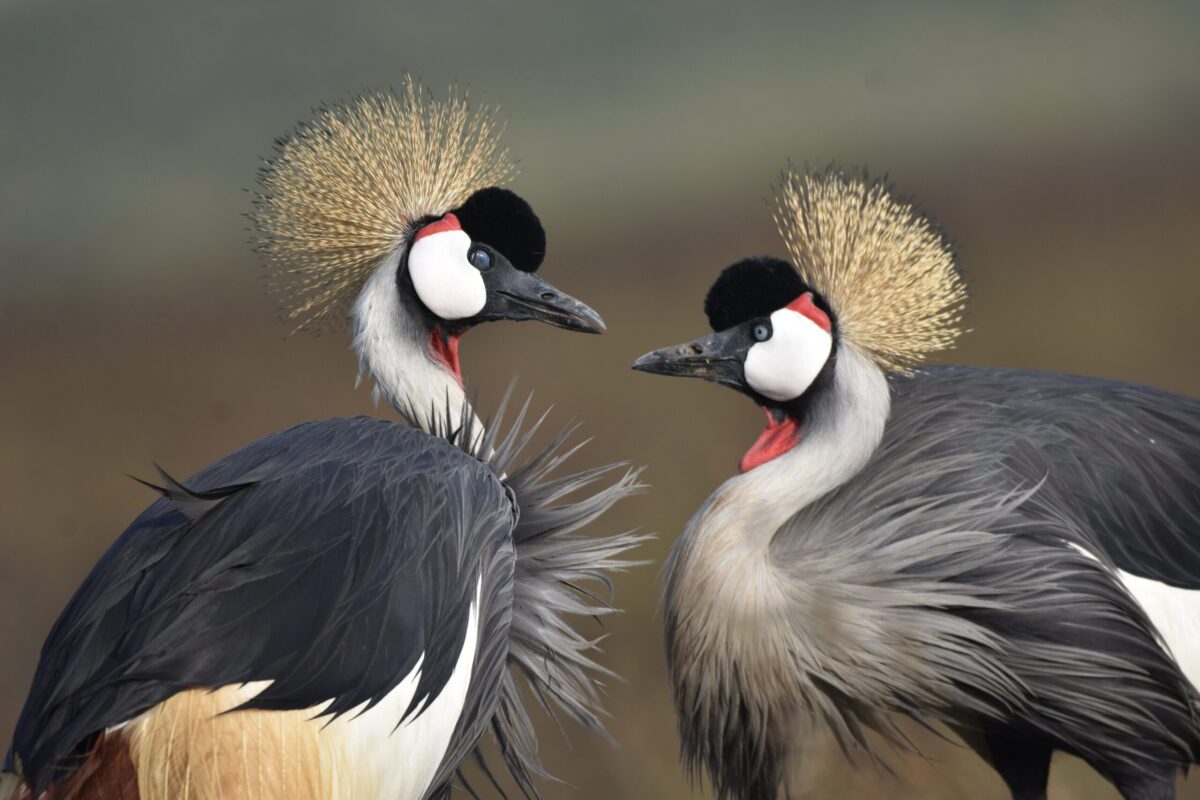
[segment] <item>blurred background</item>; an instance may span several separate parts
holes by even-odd
[[[597,528],[643,527],[660,537],[642,555],[654,562],[619,579],[604,661],[627,679],[608,688],[614,749],[567,727],[568,742],[544,725],[545,762],[570,786],[546,785],[546,798],[704,798],[706,786],[690,787],[679,767],[656,608],[659,565],[689,515],[734,466],[759,429],[762,414],[743,399],[713,386],[634,374],[627,366],[638,354],[703,332],[702,298],[717,269],[746,254],[784,254],[763,202],[785,162],[863,166],[885,174],[939,220],[955,241],[973,293],[968,334],[946,361],[1031,367],[1127,379],[1200,396],[1200,244],[1200,5],[1092,2],[979,4],[708,4],[418,3],[168,3],[0,0],[0,643],[0,739],[7,743],[47,630],[88,568],[151,497],[125,474],[150,475],[153,459],[184,475],[243,443],[300,421],[338,415],[392,413],[373,407],[343,335],[291,336],[262,290],[260,269],[246,244],[247,190],[272,141],[317,105],[364,88],[398,85],[410,70],[441,96],[454,81],[508,118],[507,144],[524,166],[513,186],[539,210],[550,237],[545,275],[603,312],[612,332],[583,338],[537,326],[492,326],[469,335],[463,347],[467,376],[490,409],[514,373],[561,424],[577,415],[596,439],[578,459],[581,466],[626,457],[645,464],[653,491],[620,508]],[[1003,798],[1001,781],[963,748],[923,738],[923,757],[895,757],[896,778],[847,764],[832,752],[812,756],[811,798]],[[1061,756],[1055,763],[1051,798],[1112,798],[1114,793],[1081,763]],[[1184,795],[1200,799],[1199,780]]]

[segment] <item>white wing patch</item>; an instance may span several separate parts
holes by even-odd
[[[1200,690],[1200,590],[1184,589],[1116,570],[1121,581],[1129,592],[1136,599],[1158,630],[1184,674],[1196,689]]]
[[[358,773],[352,781],[357,788],[370,787],[371,796],[393,800],[420,800],[429,788],[444,757],[464,706],[476,656],[481,588],[481,577],[470,609],[464,642],[451,676],[440,693],[415,716],[396,727],[411,702],[420,679],[424,653],[411,673],[376,706],[356,716],[357,709],[341,718],[333,727],[338,728],[348,765]]]
[[[1200,691],[1200,590],[1190,590],[1172,586],[1155,580],[1134,575],[1119,569],[1112,570],[1126,590],[1138,603],[1154,625],[1184,675],[1196,689]],[[1073,543],[1072,547],[1089,558],[1097,560],[1094,554]]]

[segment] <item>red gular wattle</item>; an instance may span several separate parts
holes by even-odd
[[[790,451],[802,439],[802,430],[799,422],[790,415],[784,415],[782,420],[777,419],[769,410],[765,409],[767,419],[767,426],[741,460],[739,466],[739,472],[745,473],[774,459]]]
[[[459,357],[459,335],[455,334],[444,335],[439,328],[435,328],[431,336],[430,346],[434,355],[454,376],[460,387],[464,385]]]

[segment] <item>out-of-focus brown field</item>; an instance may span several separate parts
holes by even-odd
[[[152,497],[126,475],[148,476],[154,460],[182,476],[250,440],[300,421],[340,415],[392,413],[372,405],[344,335],[290,336],[264,292],[242,228],[257,156],[312,105],[366,86],[396,84],[409,68],[437,88],[456,79],[510,116],[507,141],[524,166],[513,186],[539,209],[551,240],[544,275],[602,311],[611,332],[587,338],[533,325],[501,325],[475,330],[463,340],[465,371],[487,412],[514,374],[539,406],[554,404],[552,424],[579,418],[593,441],[577,459],[580,466],[626,458],[645,465],[651,489],[597,524],[598,531],[639,527],[659,537],[640,554],[652,563],[618,578],[614,596],[623,613],[606,621],[605,664],[624,677],[607,687],[613,748],[566,724],[566,743],[550,723],[541,726],[545,764],[566,783],[545,785],[546,798],[702,798],[707,787],[689,785],[678,764],[657,607],[659,566],[690,513],[729,474],[757,431],[761,414],[743,399],[710,385],[634,374],[627,366],[638,354],[703,332],[702,297],[718,268],[745,254],[783,253],[762,200],[784,162],[861,164],[889,176],[953,237],[973,292],[967,335],[946,361],[1100,374],[1200,396],[1200,244],[1200,59],[1197,9],[1073,5],[999,12],[926,5],[900,14],[884,4],[860,12],[766,7],[728,18],[674,4],[638,12],[495,6],[469,10],[317,6],[143,10],[137,26],[81,3],[0,2],[0,381],[0,738],[8,742],[44,637],[71,592],[105,548]],[[999,778],[961,747],[925,736],[921,756],[893,754],[894,778],[821,750],[810,755],[807,798],[1004,798]],[[1116,796],[1078,760],[1058,758],[1051,781],[1054,800]],[[1200,798],[1199,779],[1186,783],[1182,796]]]

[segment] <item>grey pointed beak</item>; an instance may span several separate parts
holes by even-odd
[[[596,311],[578,299],[556,288],[533,273],[511,270],[491,288],[489,301],[484,313],[488,318],[514,320],[535,320],[573,331],[598,334],[606,329],[604,321]]]
[[[631,365],[634,370],[655,374],[680,377],[696,377],[740,389],[745,386],[743,363],[748,349],[734,329],[706,335],[683,344],[655,350],[640,357]]]

